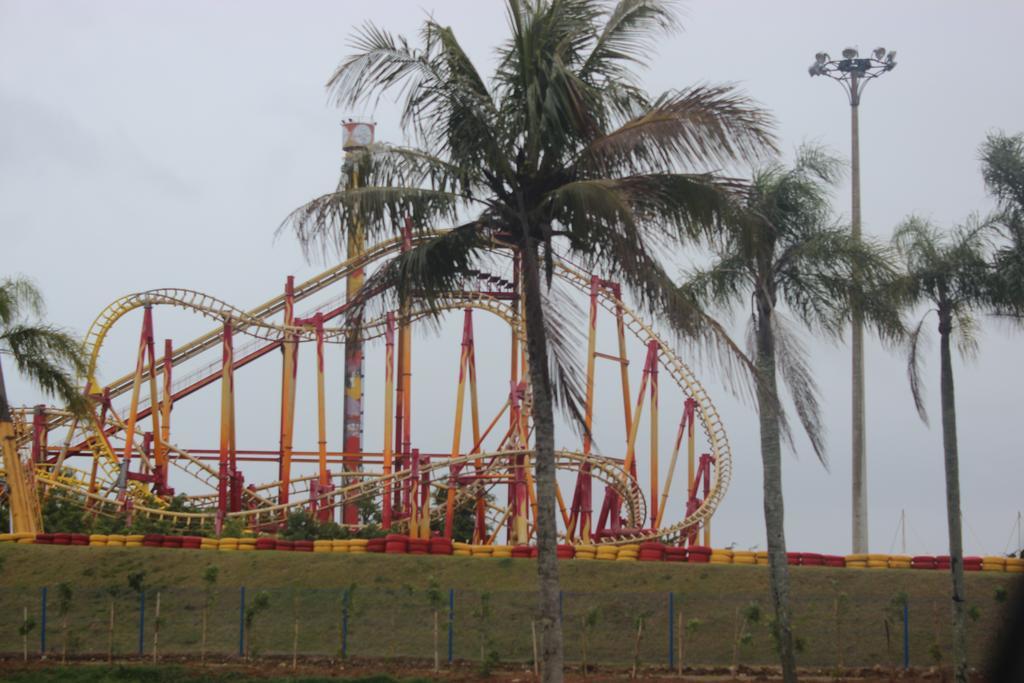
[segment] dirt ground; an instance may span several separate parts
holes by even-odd
[[[400,680],[407,679],[450,681],[498,680],[513,683],[527,683],[537,679],[529,665],[499,665],[485,675],[475,663],[457,663],[453,666],[443,666],[435,673],[430,662],[397,660],[339,660],[324,658],[300,658],[293,667],[290,658],[264,658],[248,663],[234,659],[210,660],[202,666],[193,658],[165,657],[159,663],[183,669],[184,679],[236,681],[274,679],[278,680],[335,678],[340,680],[387,676]],[[952,680],[950,672],[932,668],[888,671],[879,667],[872,669],[851,669],[842,671],[802,670],[800,679],[804,681],[837,683],[848,681],[859,683],[937,683]],[[734,674],[727,668],[686,668],[681,678],[666,669],[641,669],[636,679],[712,682],[782,680],[776,667],[742,667]],[[14,676],[19,680],[30,680],[31,673],[47,671],[49,681],[62,666],[59,660],[31,660],[25,663],[19,658],[0,658],[0,681]],[[631,680],[630,669],[593,669],[584,676],[577,668],[566,672],[565,680],[575,683]],[[83,658],[69,658],[66,667],[80,671],[87,666],[108,667],[105,658]],[[153,666],[152,659],[126,658],[114,660],[113,665],[147,667]],[[983,683],[983,676],[973,674],[972,682]]]

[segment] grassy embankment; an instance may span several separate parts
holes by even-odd
[[[74,591],[68,618],[71,652],[106,654],[110,603],[115,605],[114,655],[137,653],[139,598],[128,586],[128,576],[144,572],[146,593],[145,651],[151,653],[156,592],[161,593],[160,650],[168,654],[198,654],[206,567],[218,566],[217,585],[209,619],[209,652],[221,655],[238,655],[240,587],[245,586],[248,605],[260,592],[267,592],[271,606],[255,619],[251,635],[256,655],[290,655],[297,622],[299,655],[338,656],[344,620],[343,594],[352,591],[347,620],[347,653],[356,657],[433,657],[432,610],[426,593],[434,581],[443,594],[440,636],[442,660],[446,657],[448,589],[455,589],[454,657],[470,660],[492,650],[503,661],[527,661],[531,654],[530,620],[534,605],[535,563],[528,560],[268,552],[238,552],[2,545],[0,551],[0,652],[21,652],[20,624],[24,606],[39,623],[41,587],[48,587],[47,651],[59,654],[63,641],[56,586],[65,581]],[[732,663],[738,616],[752,602],[760,603],[761,620],[750,626],[751,640],[738,648],[740,664],[759,664],[773,661],[766,566],[577,561],[561,563],[567,657],[579,662],[586,615],[595,615],[587,637],[590,662],[621,663],[632,661],[637,619],[643,617],[646,631],[639,650],[642,663],[661,666],[668,663],[668,593],[685,624],[699,619],[697,628],[687,632],[686,663],[723,666]],[[819,567],[791,568],[796,633],[802,642],[801,665],[820,667],[894,665],[902,660],[902,610],[893,603],[904,595],[909,603],[911,664],[919,666],[950,662],[948,575],[942,571],[833,569]],[[1004,599],[1013,595],[1016,574],[968,573],[967,582],[971,660],[981,662],[999,629]],[[30,635],[30,651],[39,652],[39,626]]]

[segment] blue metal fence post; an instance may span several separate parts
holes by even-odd
[[[145,595],[144,591],[140,591],[139,596],[140,600],[139,609],[138,645],[138,653],[140,657],[144,654],[144,634],[145,612]]]
[[[40,642],[40,655],[45,658],[46,650],[47,609],[47,587],[42,587],[41,592],[41,619]]]
[[[241,585],[240,590],[239,623],[239,640],[238,649],[239,657],[244,657],[245,620],[245,587]]]
[[[454,589],[449,589],[449,604],[448,627],[448,663],[451,664],[453,660],[453,641],[454,631],[453,627],[454,623]]]
[[[674,611],[674,593],[668,592],[668,663],[670,670],[674,665],[674,624],[675,620]]]
[[[349,591],[347,588],[343,594],[342,627],[342,658],[347,657],[347,634],[349,610]]]
[[[909,608],[908,606],[909,600],[904,600],[903,609],[903,660],[904,670],[909,669]]]

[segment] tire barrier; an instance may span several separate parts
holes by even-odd
[[[125,535],[119,534],[38,533],[0,533],[0,543],[72,546],[134,548],[138,547],[195,550],[216,550],[224,552],[268,551],[360,554],[369,552],[391,555],[447,555],[489,559],[537,559],[537,547],[528,545],[477,545],[436,537],[424,540],[396,533],[369,539],[288,540],[269,536],[223,537],[219,538],[165,534]],[[755,566],[768,564],[768,554],[764,551],[717,549],[701,546],[675,546],[653,541],[619,545],[607,543],[603,544],[557,545],[558,560],[580,560],[705,563]],[[787,563],[792,566],[810,567],[932,570],[949,569],[949,556],[868,554],[835,555],[797,552],[788,552]],[[1024,558],[996,556],[964,556],[964,571],[1024,573]]]

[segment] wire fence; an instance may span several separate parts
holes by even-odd
[[[63,589],[55,585],[40,590],[0,588],[0,654],[62,656],[138,656],[169,655],[193,657],[333,657],[433,659],[435,651],[442,662],[467,661],[526,663],[533,661],[537,595],[529,592],[483,592],[443,588],[431,594],[410,587],[390,589],[354,587],[342,589],[234,587],[127,590]],[[563,592],[560,603],[567,662],[611,666],[677,667],[681,656],[686,666],[762,665],[776,662],[771,607],[766,595],[693,596],[681,593]],[[800,665],[814,667],[890,667],[948,665],[951,661],[950,605],[946,599],[894,598],[847,599],[839,594],[793,598],[792,615]],[[1003,623],[1000,603],[970,606],[968,624],[969,655],[974,662],[985,658]]]

